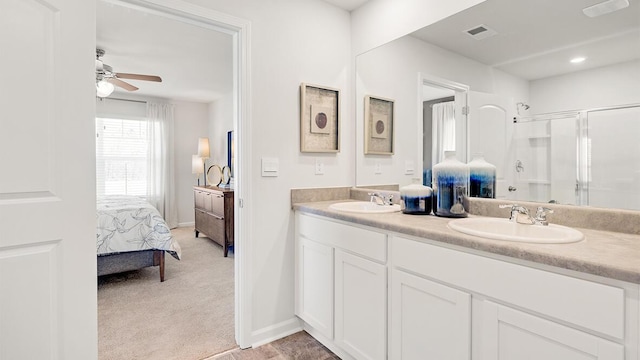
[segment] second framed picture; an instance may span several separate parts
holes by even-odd
[[[381,97],[376,97],[368,95],[364,100],[364,153],[369,154],[392,155],[394,150],[394,101],[390,99],[386,99]]]

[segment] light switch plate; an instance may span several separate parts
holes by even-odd
[[[380,163],[378,162],[376,162],[374,168],[374,174],[382,174],[382,167]]]
[[[278,158],[266,158],[266,157],[261,159],[262,161],[262,176],[265,177],[276,177],[278,176],[279,168],[279,162]]]

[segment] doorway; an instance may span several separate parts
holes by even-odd
[[[248,183],[243,180],[246,173],[247,157],[245,135],[249,126],[249,68],[248,64],[250,46],[249,41],[249,23],[242,19],[237,18],[209,9],[178,1],[172,2],[169,6],[165,1],[159,0],[138,1],[134,0],[99,0],[109,4],[125,7],[133,11],[138,11],[148,14],[172,19],[229,35],[233,41],[231,62],[233,83],[231,112],[233,119],[232,131],[234,135],[235,155],[233,167],[234,171],[234,218],[235,222],[234,231],[235,246],[234,253],[234,291],[235,337],[236,343],[242,348],[250,347],[250,299],[248,295],[248,273],[245,269],[247,256],[243,249],[247,249],[245,232],[242,225],[246,223],[246,209],[242,207],[244,195],[248,190]],[[144,31],[149,29],[140,28]]]

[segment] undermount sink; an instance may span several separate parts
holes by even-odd
[[[491,239],[520,242],[552,244],[557,243],[570,243],[579,241],[583,239],[584,235],[579,231],[565,226],[552,224],[546,226],[515,223],[507,219],[484,217],[477,217],[452,220],[448,224],[450,229],[467,234]]]
[[[331,204],[329,207],[331,209],[341,211],[359,213],[388,213],[397,212],[401,210],[401,206],[397,204],[389,205],[380,205],[376,203],[372,202],[364,201],[351,201],[349,202],[344,202]]]

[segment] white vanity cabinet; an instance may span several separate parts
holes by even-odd
[[[625,289],[452,249],[395,235],[391,240],[392,265],[391,340],[392,359],[417,359],[428,349],[419,349],[419,340],[411,331],[419,331],[428,338],[422,341],[444,344],[441,353],[426,358],[501,360],[537,359],[562,360],[598,359],[625,360],[625,342],[630,343],[629,358],[634,358],[637,345],[632,334],[638,334],[637,324],[626,324],[625,313],[637,314],[638,306],[631,289],[629,304],[625,300]],[[430,325],[421,324],[428,319],[435,323]],[[433,331],[439,328],[443,329],[441,334]],[[630,332],[625,340],[625,330]],[[410,296],[417,300],[408,301]],[[419,322],[415,318],[425,318]]]
[[[296,212],[296,315],[324,338],[319,340],[335,351],[336,347],[355,359],[387,360],[387,235],[382,233]]]
[[[296,211],[296,313],[322,342],[344,359],[377,359],[518,360],[525,359],[570,360],[594,359],[607,360],[640,360],[640,289],[639,285],[491,254],[429,240],[308,214]]]

